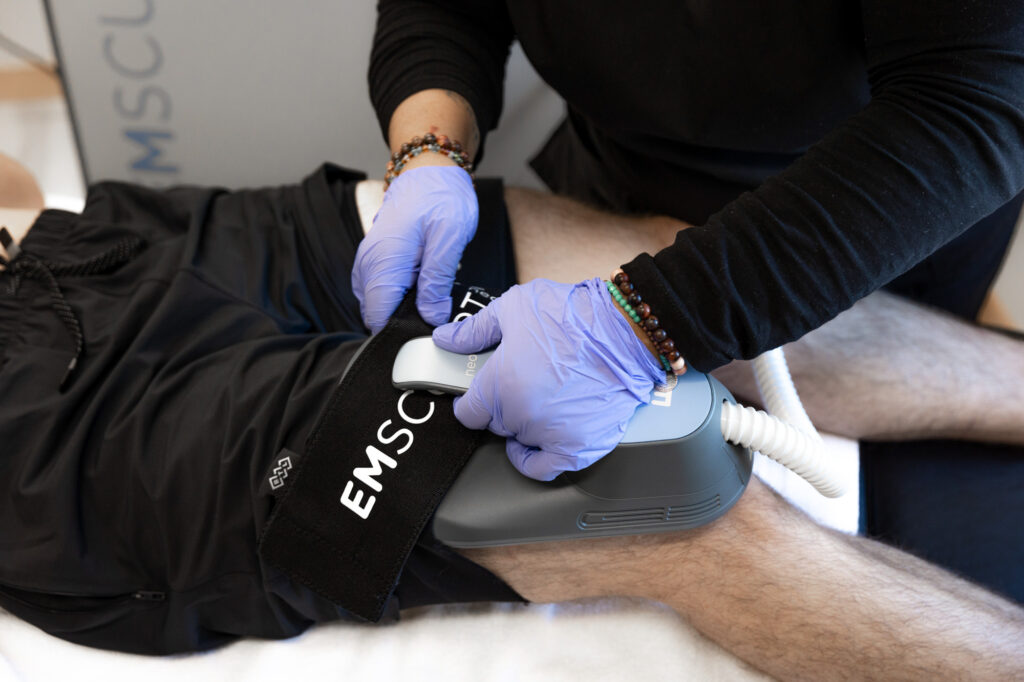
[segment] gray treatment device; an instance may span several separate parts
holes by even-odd
[[[649,533],[694,528],[718,518],[737,502],[749,482],[754,458],[748,449],[726,442],[721,432],[722,401],[736,402],[726,388],[713,377],[690,370],[671,385],[655,390],[650,403],[637,409],[620,444],[609,454],[583,471],[563,473],[551,482],[538,482],[519,473],[507,459],[504,439],[491,435],[471,457],[435,513],[432,530],[437,538],[452,547],[485,547],[564,539]],[[391,380],[398,389],[430,389],[461,394],[491,353],[463,356],[438,349],[428,336],[408,341],[397,355]]]

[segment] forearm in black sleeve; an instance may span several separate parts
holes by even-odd
[[[391,115],[402,101],[419,91],[436,88],[454,91],[466,99],[472,106],[481,135],[481,146],[485,132],[496,127],[501,110],[505,67],[514,33],[504,2],[499,0],[380,0],[378,7],[378,19],[369,68],[370,95],[386,140]]]
[[[802,336],[902,273],[1014,196],[1024,185],[1024,5],[1017,0],[998,2],[902,2],[865,0],[862,10],[872,100],[866,107],[817,144],[787,170],[725,207],[702,226],[681,232],[673,245],[653,256],[642,255],[624,267],[693,367],[707,371],[734,358],[748,358]]]

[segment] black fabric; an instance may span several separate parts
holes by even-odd
[[[493,84],[503,76],[501,56],[514,35],[541,76],[567,100],[568,116],[534,165],[553,189],[620,210],[668,214],[699,224],[653,257],[641,256],[624,266],[692,366],[705,372],[734,358],[748,358],[799,337],[903,273],[1010,200],[1024,187],[1024,4],[1012,0],[864,1],[816,0],[779,4],[680,2],[623,3],[607,0],[564,2],[481,0],[382,0],[369,79],[382,128],[402,99],[427,86],[458,91],[472,103],[482,131],[493,127],[500,104]],[[940,284],[971,276],[963,259],[943,270]]]
[[[863,486],[865,493],[862,517],[866,534],[924,558],[1024,605],[1024,531],[1020,528],[1024,514],[1024,448],[953,441],[922,441],[911,443],[887,443],[863,442],[860,449]]]
[[[888,284],[887,290],[923,304],[942,309],[967,321],[976,319],[981,307],[999,272],[1012,239],[1024,200],[1024,192],[1016,197],[910,270]]]
[[[1024,4],[1010,0],[942,0],[937,2],[808,0],[790,3],[659,1],[640,4],[598,0],[566,2],[483,0],[382,0],[369,74],[373,99],[383,129],[400,101],[426,86],[453,89],[472,103],[482,133],[496,126],[501,103],[493,84],[503,76],[501,55],[515,36],[538,72],[567,101],[567,116],[532,163],[552,190],[619,211],[668,214],[698,225],[653,257],[643,255],[624,266],[692,366],[705,372],[736,357],[749,357],[799,337],[882,285],[902,295],[973,319],[998,270],[1020,210],[1024,166]],[[1019,509],[1024,493],[1003,461],[965,444],[864,444],[867,529],[1008,594],[1019,595],[1024,579],[1013,563],[1024,545],[1013,511]],[[960,487],[960,480],[1000,480],[1001,484]],[[927,466],[925,452],[942,460]]]
[[[406,341],[430,334],[432,329],[415,311],[415,289],[410,292],[387,325],[364,345],[332,394],[306,444],[304,459],[280,504],[276,506],[259,543],[260,556],[292,578],[362,619],[379,621],[409,555],[428,520],[474,450],[479,446],[487,432],[466,430],[456,420],[451,405],[454,397],[394,389],[385,371]]]
[[[354,208],[354,182],[363,176],[328,164],[297,185],[256,190],[181,187],[159,191],[121,183],[92,185],[82,215],[50,210],[41,215],[21,245],[46,261],[80,262],[99,255],[124,238],[140,238],[146,247],[109,271],[64,273],[57,277],[64,298],[81,322],[85,348],[73,379],[63,394],[57,388],[76,347],[51,307],[50,289],[43,281],[23,278],[15,289],[11,272],[0,272],[0,607],[56,636],[90,646],[150,654],[207,649],[246,635],[274,638],[294,636],[314,623],[352,616],[258,558],[257,543],[278,496],[268,479],[284,473],[281,461],[290,452],[299,454],[349,361],[366,338],[348,281],[361,230]],[[426,535],[419,537],[386,612],[391,619],[405,606],[478,599],[519,599],[501,580]],[[508,227],[498,182],[479,181],[482,221],[476,237],[491,246],[482,265],[467,266],[487,279],[480,284],[499,290],[510,285]],[[293,468],[284,479],[286,492],[294,481]]]
[[[44,282],[50,290],[51,304],[55,313],[64,325],[75,344],[75,350],[59,386],[63,390],[71,378],[84,350],[84,339],[79,320],[65,299],[57,278],[68,276],[83,276],[105,273],[118,267],[132,258],[144,245],[139,238],[125,237],[103,252],[87,260],[71,263],[54,262],[41,259],[25,249],[15,249],[17,255],[10,261],[0,257],[0,263],[11,275],[11,295],[16,294],[19,282],[24,278],[37,278]]]
[[[496,127],[502,104],[504,67],[512,39],[512,29],[503,3],[483,2],[463,2],[445,3],[447,12],[433,13],[427,1],[415,0],[407,3],[378,2],[379,16],[369,70],[370,93],[376,109],[388,113],[379,117],[382,133],[387,140],[390,114],[408,95],[424,89],[439,88],[461,93],[472,106],[482,133]],[[475,161],[478,165],[483,156],[485,135],[481,135],[481,141]],[[406,42],[408,35],[426,39],[413,46]]]

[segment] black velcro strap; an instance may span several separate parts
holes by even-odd
[[[355,615],[369,621],[379,621],[413,545],[443,497],[486,432],[465,430],[454,417],[451,396],[396,390],[391,384],[391,365],[401,345],[413,338],[431,333],[431,328],[416,314],[414,290],[406,298],[389,324],[363,347],[333,393],[308,440],[306,450],[281,501],[275,506],[260,542],[259,556],[292,578]]]

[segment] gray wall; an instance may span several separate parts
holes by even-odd
[[[388,155],[367,96],[366,72],[375,19],[373,0],[247,0],[243,2],[200,0],[49,0],[49,6],[88,181],[112,177],[157,186],[183,182],[241,186],[294,181],[326,159],[381,176]],[[506,112],[499,132],[491,138],[481,174],[501,175],[518,184],[536,184],[524,163],[561,117],[561,101],[538,79],[517,48],[509,67]]]
[[[48,0],[88,180],[118,178],[157,186],[183,182],[244,186],[294,181],[326,159],[381,177],[387,153],[368,100],[365,75],[374,22],[375,0]],[[505,111],[499,130],[488,140],[488,154],[479,173],[502,176],[511,184],[540,186],[525,164],[563,114],[560,100],[540,81],[517,47],[509,64]],[[1024,238],[1018,238],[995,289],[1020,326],[1024,328]],[[42,52],[38,22],[25,21],[25,6],[41,0],[3,0],[0,4],[0,23],[29,45]]]

